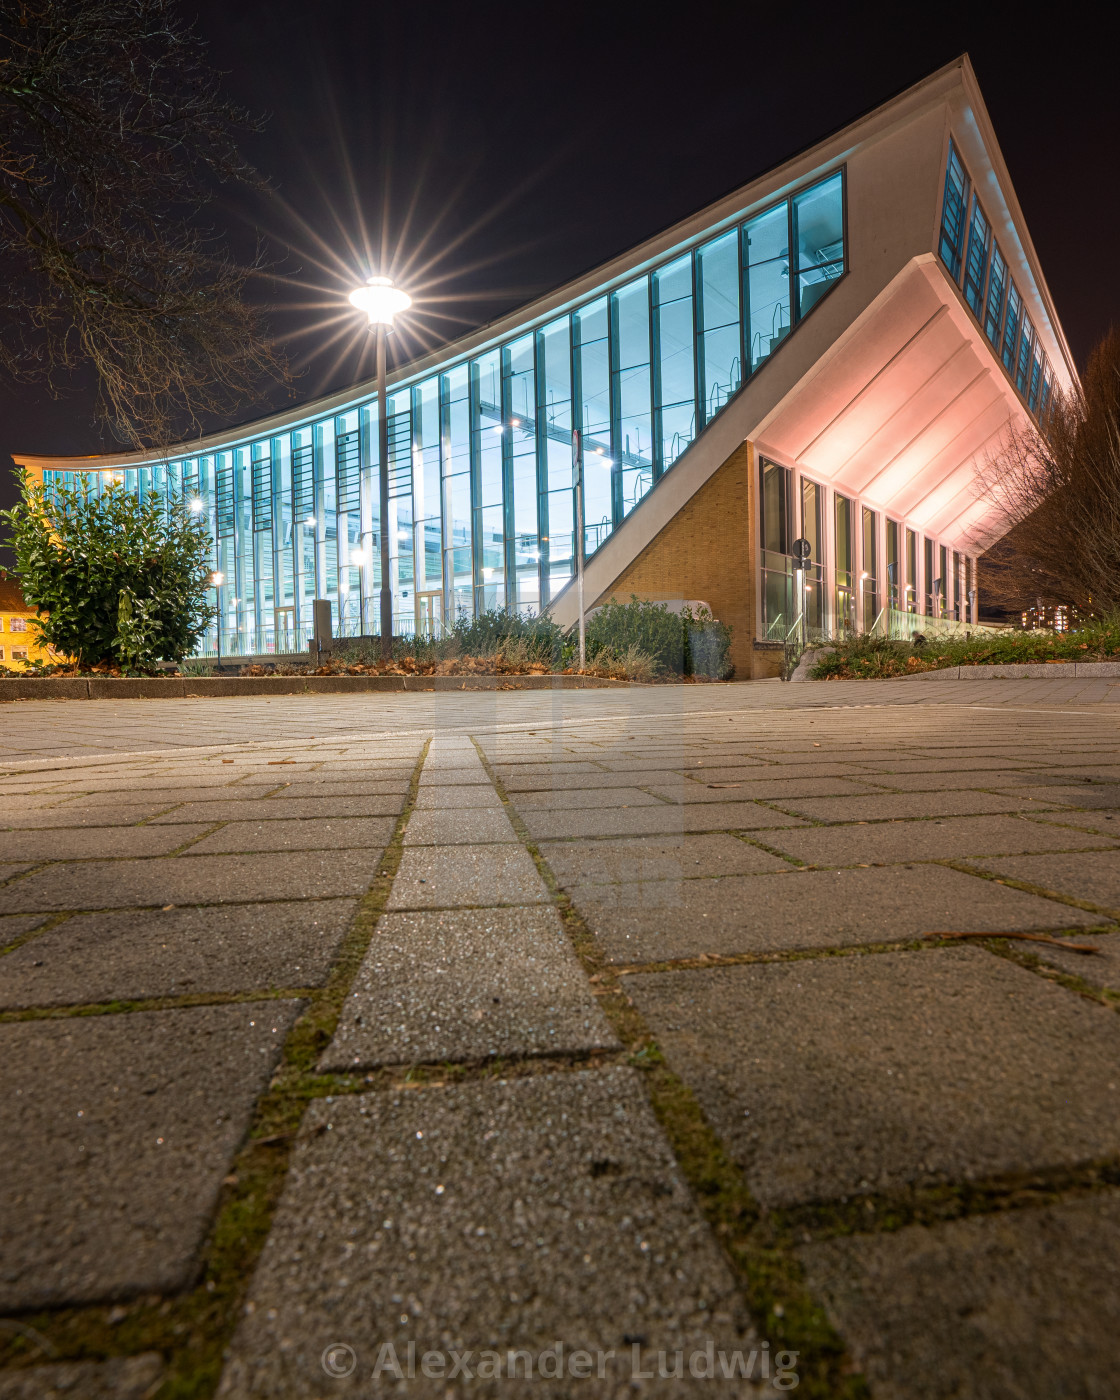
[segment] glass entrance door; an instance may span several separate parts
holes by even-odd
[[[417,635],[433,637],[440,635],[442,622],[442,593],[416,594],[416,625]]]
[[[270,649],[277,653],[290,653],[298,649],[295,629],[294,608],[283,608],[274,610],[274,640],[273,645]]]

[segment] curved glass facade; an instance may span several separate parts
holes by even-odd
[[[138,494],[183,494],[206,517],[213,535],[222,653],[240,655],[303,650],[315,597],[332,601],[337,635],[372,634],[378,628],[381,550],[389,550],[397,633],[431,632],[455,617],[498,606],[538,612],[570,581],[575,567],[572,428],[582,428],[585,454],[585,549],[593,554],[842,275],[845,269],[845,172],[838,170],[745,219],[586,299],[562,317],[532,321],[501,345],[394,384],[388,400],[388,518],[380,520],[377,398],[358,398],[345,410],[260,439],[241,431],[229,449],[132,468],[44,473],[45,483],[91,481],[96,491],[116,479]],[[204,649],[213,652],[219,641],[216,627]]]

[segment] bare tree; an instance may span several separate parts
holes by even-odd
[[[1099,613],[1120,607],[1120,333],[1112,329],[1091,353],[1081,389],[1056,397],[1043,425],[1014,431],[999,454],[988,460],[980,475],[981,490],[1011,522],[1008,532],[983,558],[982,573],[985,600],[1016,609],[1035,605],[1072,604],[1083,611]]]
[[[98,417],[120,441],[136,446],[163,445],[199,427],[206,415],[227,413],[258,397],[262,384],[287,376],[283,359],[270,344],[259,308],[246,299],[248,281],[262,270],[259,259],[245,267],[195,218],[222,181],[262,188],[264,184],[238,152],[236,136],[254,123],[222,97],[200,41],[175,13],[171,0],[0,0],[0,259],[7,304],[0,326],[0,370],[16,381],[46,380],[57,393],[69,371],[88,363],[98,376]]]

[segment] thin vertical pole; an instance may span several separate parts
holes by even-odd
[[[581,430],[573,430],[573,462],[576,491],[576,545],[579,663],[581,670],[586,667],[586,644],[584,594],[584,495],[582,438]]]
[[[389,522],[389,485],[387,408],[386,325],[379,322],[376,327],[377,343],[377,368],[379,415],[379,461],[381,572],[380,611],[381,657],[388,662],[392,657],[393,630]]]

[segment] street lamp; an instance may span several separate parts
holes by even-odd
[[[217,656],[216,669],[220,674],[221,662],[221,653],[220,649],[221,635],[221,603],[219,590],[224,581],[224,573],[215,570],[211,575],[211,582],[215,589],[216,595],[216,612]]]
[[[389,507],[386,336],[393,327],[394,316],[412,306],[411,297],[386,277],[375,276],[349,294],[350,303],[368,315],[369,329],[377,335],[376,355],[379,411],[379,443],[381,575],[380,611],[381,652],[383,660],[391,660],[393,628],[392,619],[392,599],[388,527]]]

